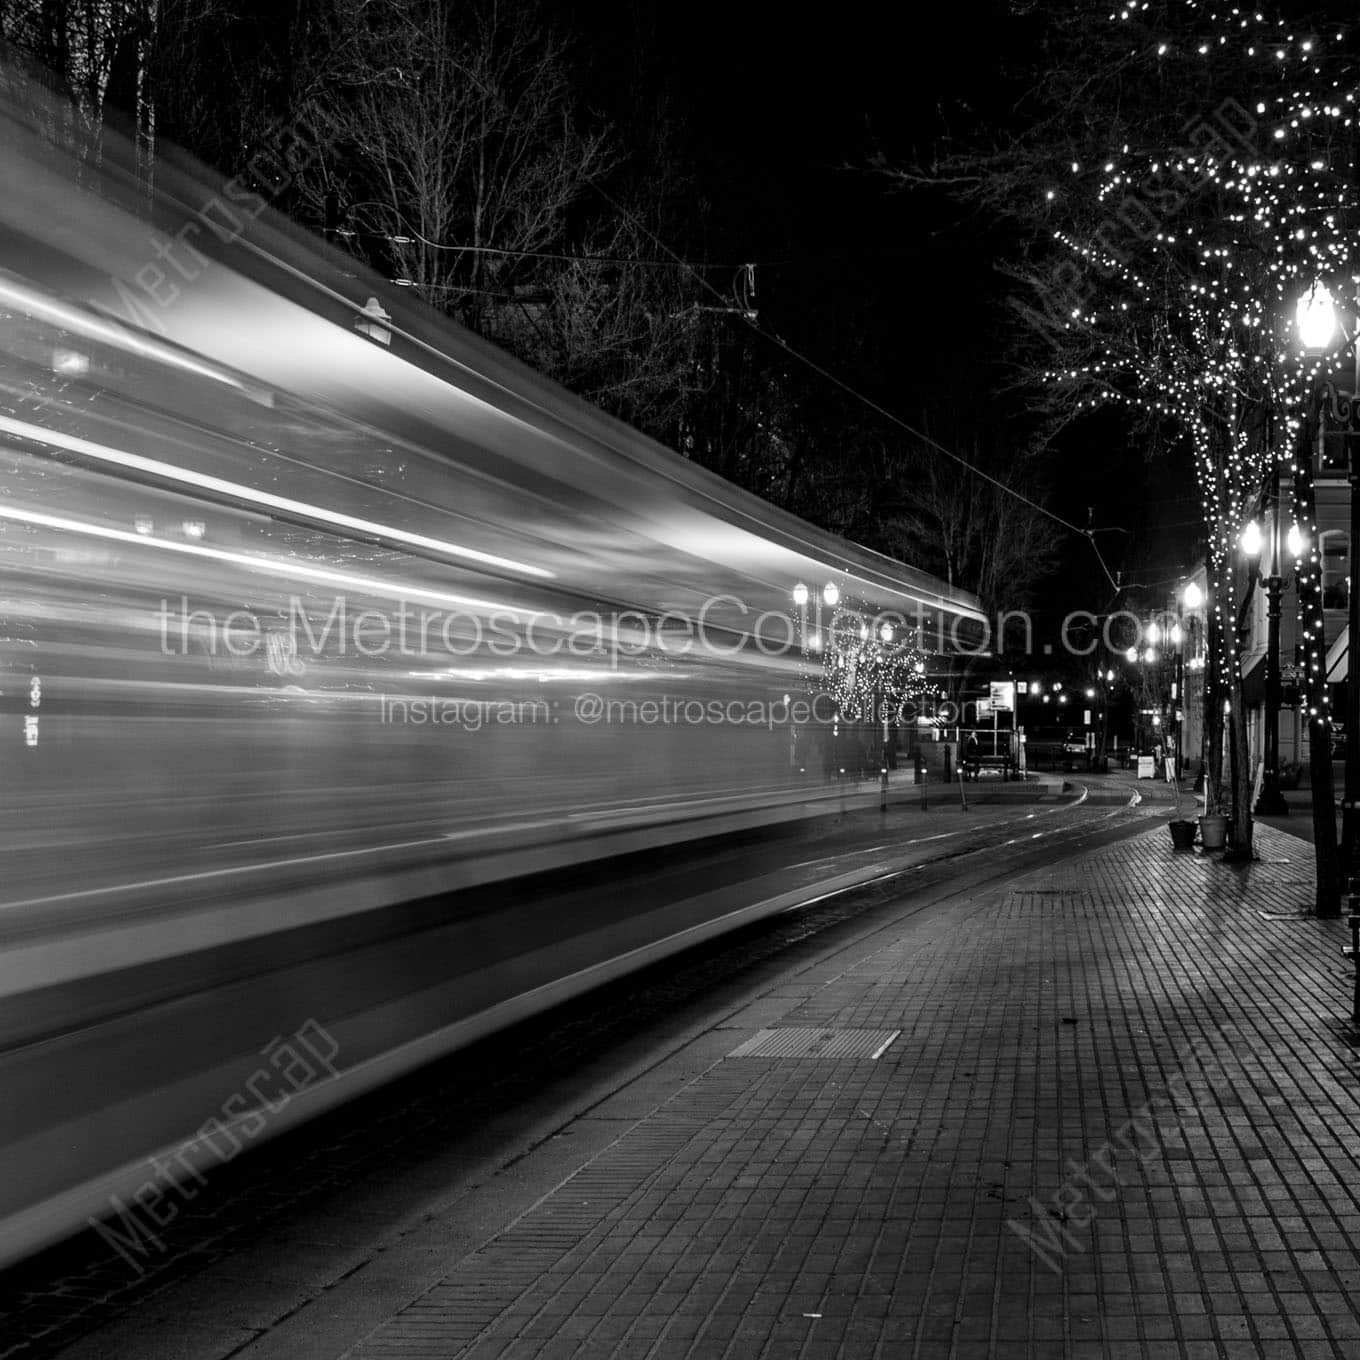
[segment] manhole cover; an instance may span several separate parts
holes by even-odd
[[[729,1058],[854,1058],[877,1059],[901,1035],[902,1030],[791,1028],[763,1029],[729,1054]]]

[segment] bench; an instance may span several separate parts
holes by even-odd
[[[1013,760],[1009,754],[983,754],[973,758],[971,763],[977,774],[970,773],[969,763],[966,757],[963,758],[963,768],[967,776],[976,778],[984,769],[999,770],[1004,781],[1012,779]]]

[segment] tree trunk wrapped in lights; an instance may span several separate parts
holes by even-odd
[[[1203,689],[1203,736],[1205,764],[1205,815],[1210,816],[1222,815],[1223,795],[1223,746],[1222,609],[1221,581],[1210,556],[1208,571],[1208,617],[1206,635],[1206,665]]]

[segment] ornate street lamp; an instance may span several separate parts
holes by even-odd
[[[1360,470],[1355,453],[1356,440],[1348,438],[1349,524],[1348,561],[1351,567],[1348,594],[1346,705],[1345,729],[1346,749],[1342,831],[1342,871],[1348,882],[1360,877],[1360,669],[1356,662],[1357,641],[1360,637],[1360,584],[1356,569],[1357,555],[1360,550]],[[1360,335],[1347,336],[1339,320],[1335,300],[1325,283],[1315,282],[1297,303],[1296,319],[1300,341],[1306,350],[1323,351],[1330,348],[1339,331],[1352,348],[1354,362],[1352,392],[1339,394],[1332,382],[1324,383],[1333,410],[1352,429],[1360,387]]]
[[[1265,663],[1265,702],[1263,720],[1263,774],[1261,790],[1254,811],[1258,814],[1281,816],[1287,814],[1288,806],[1279,786],[1279,714],[1281,705],[1280,658],[1281,597],[1283,584],[1279,522],[1279,465],[1276,461],[1272,466],[1266,497],[1267,524],[1264,533],[1254,518],[1245,527],[1239,540],[1242,551],[1265,591],[1267,607],[1267,630]]]
[[[1184,641],[1182,640],[1178,662],[1178,681],[1179,715],[1177,735],[1180,770],[1183,775],[1184,757],[1184,727],[1187,708],[1184,677],[1186,669],[1196,671],[1203,668],[1203,656],[1192,656],[1187,664],[1184,659]],[[1192,617],[1196,615],[1205,601],[1204,593],[1198,583],[1192,580],[1182,590],[1178,599],[1178,619],[1183,617],[1183,611],[1188,611]],[[1203,767],[1203,735],[1204,725],[1201,721],[1201,770]],[[1195,629],[1191,627],[1191,637],[1195,637]]]
[[[1338,329],[1338,323],[1334,299],[1328,287],[1320,281],[1314,283],[1307,292],[1300,297],[1296,306],[1296,322],[1301,342],[1305,349],[1324,350],[1330,347]]]

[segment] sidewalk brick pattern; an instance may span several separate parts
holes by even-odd
[[[679,1357],[802,1360],[839,1356],[925,1360],[1360,1357],[1360,1074],[1347,1020],[1350,996],[1341,924],[1267,917],[1311,902],[1310,847],[1259,827],[1261,862],[1244,869],[1173,851],[1161,827],[1043,871],[1012,887],[912,919],[873,936],[857,959],[817,971],[814,994],[778,1020],[778,1027],[903,1031],[880,1057],[730,1057],[717,1063],[351,1352],[364,1360]]]

